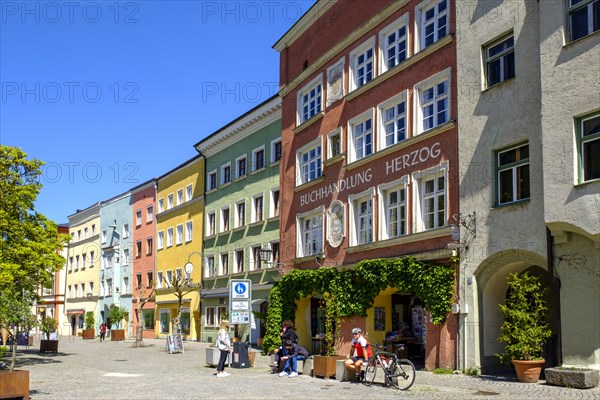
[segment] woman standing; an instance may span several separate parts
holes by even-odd
[[[105,338],[107,327],[105,322],[102,322],[100,329],[100,340],[102,343],[105,339]]]
[[[219,362],[217,368],[217,377],[225,377],[231,375],[224,371],[225,362],[231,349],[230,339],[228,332],[229,324],[227,320],[221,321],[220,329],[218,333],[217,341],[217,345],[220,351],[220,357]]]

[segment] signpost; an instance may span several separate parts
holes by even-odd
[[[233,279],[230,281],[229,308],[230,324],[234,325],[241,324],[251,324],[251,318],[252,288],[252,281],[245,279]]]

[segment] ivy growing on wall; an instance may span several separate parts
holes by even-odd
[[[305,270],[295,269],[282,277],[270,293],[267,323],[267,331],[263,341],[263,352],[269,352],[281,345],[280,334],[282,321],[287,319],[295,320],[296,308],[296,301],[312,296],[318,292],[328,299],[326,303],[327,311],[337,319],[355,315],[366,316],[368,309],[372,307],[376,296],[388,287],[393,287],[404,292],[414,292],[422,301],[424,306],[431,314],[431,319],[434,324],[443,324],[451,309],[454,286],[455,271],[453,267],[436,265],[418,261],[411,257],[398,259],[376,259],[360,261],[354,268],[342,271],[332,268],[324,268]]]

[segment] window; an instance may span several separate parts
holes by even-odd
[[[108,231],[104,230],[103,229],[101,237],[101,241],[103,244],[106,243],[107,239],[107,232]]]
[[[279,242],[272,242],[271,245],[272,253],[271,266],[274,267],[278,265],[279,263]]]
[[[236,270],[235,271],[236,273],[243,272],[244,270],[244,250],[242,249],[240,250],[236,250],[235,255]]]
[[[247,172],[246,163],[246,155],[239,157],[236,160],[236,179],[246,176]]]
[[[147,208],[147,216],[146,221],[147,223],[152,222],[153,218],[153,206],[151,205],[150,204]]]
[[[446,209],[446,183],[447,179],[446,175],[447,167],[447,162],[433,169],[414,174],[416,182],[416,205],[415,232],[442,227],[447,224]]]
[[[498,151],[496,155],[497,181],[497,191],[498,195],[497,200],[498,205],[515,202],[521,200],[529,199],[530,195],[529,174],[529,150],[528,143],[520,146]]]
[[[142,253],[142,244],[141,240],[137,240],[139,241],[136,241],[136,255],[138,258],[141,257]]]
[[[158,272],[157,273],[157,278],[156,287],[158,288],[162,288],[163,286],[164,279],[163,274],[164,273],[160,271]]]
[[[181,313],[180,323],[181,331],[184,335],[190,335],[191,320],[190,317],[190,309],[188,308],[182,308]]]
[[[93,297],[94,293],[94,284],[93,282],[89,282],[89,292]]]
[[[96,230],[94,229],[96,228],[95,224],[92,224],[91,229],[91,234],[94,235],[95,235]]]
[[[341,128],[337,128],[330,132],[327,137],[328,143],[328,158],[332,158],[337,156],[341,154],[341,149],[342,145],[341,140]]]
[[[418,46],[417,51],[421,50],[443,38],[448,34],[448,12],[447,8],[448,4],[448,0],[427,0],[417,5],[416,10],[415,17],[418,22],[417,28],[419,33],[419,40],[415,42]]]
[[[300,185],[320,178],[322,174],[322,167],[321,144],[320,139],[318,139],[298,150],[297,157],[298,169],[298,180],[297,184]]]
[[[181,282],[182,278],[182,270],[181,268],[177,268],[175,271],[175,273],[176,281]]]
[[[352,162],[365,158],[373,153],[373,128],[372,124],[373,118],[373,111],[369,111],[348,122],[349,123],[349,130],[351,133],[351,141],[349,138],[350,154],[350,162]]]
[[[188,201],[192,200],[193,196],[193,186],[194,185],[190,184],[186,186],[186,201]]]
[[[207,262],[205,274],[206,274],[206,277],[214,277],[215,275],[215,269],[214,260],[214,256],[207,256],[206,260]]]
[[[227,184],[231,182],[231,165],[232,164],[228,163],[221,167],[221,185],[223,185]]]
[[[280,193],[279,189],[273,189],[271,192],[271,213],[270,217],[273,218],[279,216],[279,211],[280,211],[279,207],[279,203]]]
[[[208,230],[208,236],[212,236],[216,234],[216,227],[215,229],[216,223],[216,216],[214,212],[210,213],[209,213],[207,217],[208,218],[208,222],[207,226]]]
[[[173,271],[171,270],[167,270],[166,273],[166,286],[168,287],[172,287],[173,285]]]
[[[507,80],[515,77],[514,39],[512,33],[509,37],[505,37],[492,43],[484,48],[485,71],[486,77],[487,87],[490,87]]]
[[[147,286],[150,287],[152,286],[153,280],[153,272],[151,271],[147,271]]]
[[[167,334],[171,331],[169,330],[170,324],[170,310],[168,309],[160,309],[160,332],[164,334]]]
[[[123,260],[125,265],[130,263],[130,252],[128,248],[123,250]]]
[[[136,288],[139,289],[142,287],[142,275],[141,273],[137,273],[136,276]]]
[[[217,307],[217,313],[218,321],[223,321],[221,320],[226,319],[225,316],[225,315],[227,312],[227,307],[222,306],[218,306],[220,307]]]
[[[160,200],[159,198],[158,207],[158,211],[159,213],[164,211],[164,200],[162,197]]]
[[[403,92],[402,94],[391,99],[380,105],[379,106],[379,135],[378,139],[379,149],[383,149],[389,147],[406,139],[406,120],[407,116],[406,97],[406,92]]]
[[[95,261],[95,253],[94,251],[90,251],[90,267],[91,269],[94,265]]]
[[[298,217],[299,236],[301,241],[300,252],[299,257],[309,256],[321,253],[323,248],[323,213],[321,209],[319,212],[306,215],[302,214]]]
[[[123,286],[122,284],[123,289],[122,293],[127,294],[125,293],[130,293],[129,282],[129,278],[127,277],[123,277]]]
[[[81,230],[78,230],[77,235],[78,240],[77,238],[77,240],[80,241],[81,239]]]
[[[73,268],[74,262],[73,263],[74,258],[72,257],[70,257],[69,260],[69,271],[70,273]]]
[[[136,226],[140,226],[142,222],[142,212],[141,210],[137,210],[136,213]]]
[[[86,254],[82,254],[82,264],[81,269],[85,269],[86,267],[86,260],[87,256]]]
[[[273,163],[277,162],[281,159],[282,147],[282,143],[281,138],[278,138],[271,142],[271,162]]]
[[[169,194],[167,197],[167,209],[170,209],[174,207],[174,196],[173,194]]]
[[[263,197],[262,195],[258,195],[254,197],[253,198],[253,207],[252,211],[253,215],[253,222],[259,222],[263,220]]]
[[[374,78],[374,52],[375,38],[373,37],[353,51],[350,55],[350,91],[359,88],[369,82]]]
[[[75,264],[74,269],[76,272],[79,268],[79,260],[80,256],[78,255],[76,255],[75,258]]]
[[[380,63],[381,73],[391,69],[403,61],[408,57],[407,51],[408,37],[407,38],[408,13],[407,13],[395,21],[383,30],[380,34],[380,59],[384,61]]]
[[[205,325],[208,326],[215,326],[215,308],[213,307],[206,307],[205,310]]]
[[[229,222],[230,216],[230,212],[229,207],[228,207],[221,209],[221,231],[224,232],[229,230],[230,228],[230,220]]]
[[[183,240],[183,224],[178,224],[176,227],[176,243],[177,245],[182,244]]]
[[[260,258],[260,254],[261,246],[253,246],[255,247],[251,247],[252,255],[253,266],[253,270],[261,270],[262,268],[262,262]]]
[[[85,283],[82,283],[81,286],[81,297],[85,296]]]
[[[215,170],[208,173],[207,182],[207,191],[215,190],[217,187],[217,175],[216,170]]]
[[[600,30],[600,0],[567,0],[568,14],[569,35],[570,41],[574,41],[599,30]]]
[[[373,228],[373,189],[368,192],[349,196],[349,200],[351,216],[351,233],[350,235],[351,245],[360,245],[370,243],[374,241]]]
[[[151,255],[153,250],[153,239],[150,237],[146,239],[147,243],[147,248],[146,255]]]
[[[449,69],[419,84],[414,89],[417,94],[417,133],[422,133],[450,121],[449,120]]]
[[[578,155],[580,168],[580,181],[587,181],[600,178],[600,113],[599,113],[576,120],[577,128]]]
[[[228,253],[224,253],[222,254],[221,255],[221,275],[228,275],[229,273],[229,257]]]
[[[183,189],[179,189],[177,192],[177,205],[179,205],[183,203],[184,201],[184,193]]]
[[[152,309],[144,309],[143,312],[143,329],[146,330],[154,330],[155,328],[154,314],[154,310]]]
[[[253,150],[253,171],[256,171],[261,169],[265,167],[264,146],[260,148]]]
[[[84,238],[85,240],[88,236],[88,229],[86,226],[84,229]]]
[[[188,242],[192,241],[193,237],[193,222],[191,221],[187,221],[186,224],[186,232],[185,241]]]
[[[164,231],[159,231],[157,235],[157,249],[160,250],[164,248]]]
[[[300,90],[298,92],[298,103],[299,125],[305,122],[322,111],[322,75],[320,74]]]
[[[107,288],[107,295],[110,296],[112,295],[113,286],[112,283],[112,279],[108,279],[106,280]]]
[[[123,238],[128,238],[129,236],[129,225],[130,224],[126,223],[124,224],[123,225]]]
[[[167,229],[167,247],[169,247],[173,246],[174,232],[173,228],[171,227]]]
[[[236,219],[235,217],[236,223],[236,227],[241,227],[245,225],[245,201],[236,204]]]
[[[382,215],[382,222],[380,230],[382,239],[389,239],[404,236],[407,232],[407,179],[404,178],[400,180],[381,187],[380,196]]]

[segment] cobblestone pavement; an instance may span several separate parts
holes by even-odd
[[[216,378],[214,369],[205,365],[207,343],[184,342],[184,353],[169,354],[165,349],[165,340],[145,340],[148,348],[131,348],[133,341],[113,342],[86,341],[80,338],[63,337],[60,342],[58,354],[38,353],[39,342],[28,350],[18,352],[18,368],[30,370],[30,397],[35,400],[66,399],[243,399],[386,399],[563,399],[600,399],[600,388],[584,390],[570,389],[546,385],[544,381],[534,384],[522,384],[511,378],[485,377],[473,377],[461,375],[438,375],[423,371],[418,371],[415,384],[409,391],[399,391],[379,385],[367,387],[360,384],[300,376],[296,378],[281,378],[268,372],[268,357],[258,356],[253,367],[241,369],[227,368],[231,376],[223,378]]]

